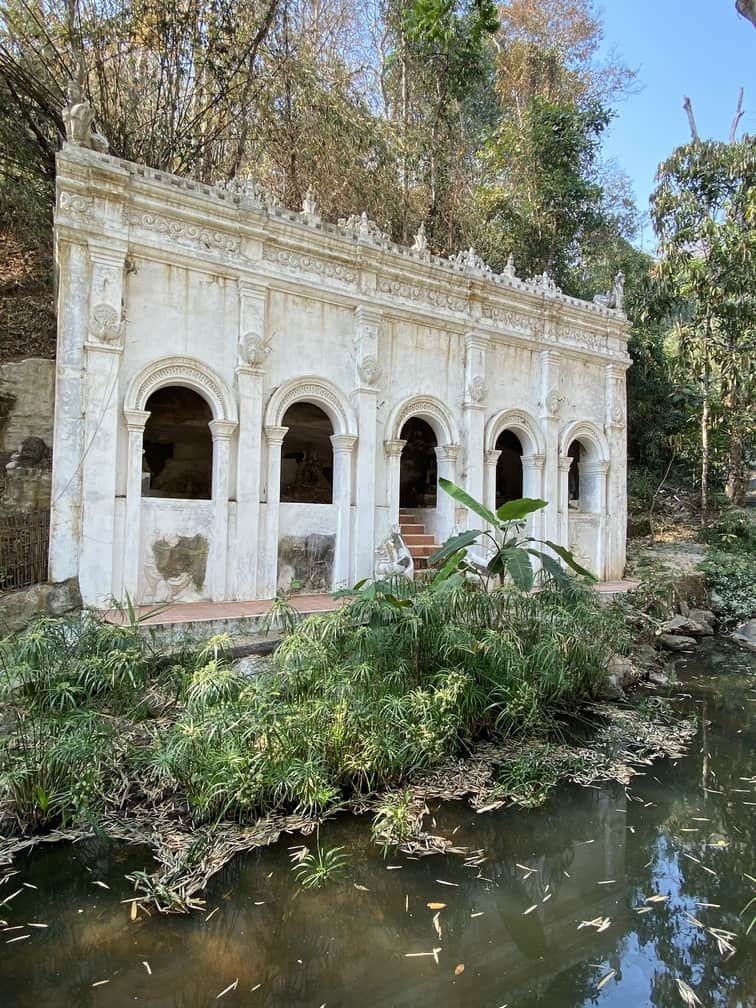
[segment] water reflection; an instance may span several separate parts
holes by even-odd
[[[754,874],[754,720],[756,660],[721,646],[680,665],[681,686],[670,688],[683,715],[696,708],[702,723],[698,742],[678,765],[660,763],[635,780],[627,796],[619,785],[581,789],[565,786],[543,809],[476,815],[459,803],[433,808],[437,830],[471,849],[485,851],[482,865],[466,866],[462,857],[384,860],[369,838],[369,822],[345,818],[330,824],[320,834],[323,844],[346,844],[353,857],[345,877],[318,891],[296,890],[285,843],[230,863],[208,890],[206,915],[130,920],[125,872],[144,865],[144,854],[96,842],[41,852],[19,863],[20,879],[40,887],[26,890],[0,912],[10,926],[35,921],[50,923],[49,930],[6,932],[7,937],[29,932],[29,940],[4,946],[0,967],[1,1003],[9,1008],[136,1004],[190,1008],[215,1004],[217,995],[237,978],[238,986],[216,1003],[249,1006],[497,1006],[664,1005],[681,1004],[675,979],[688,981],[705,1004],[731,1007],[756,1005],[753,942],[739,936],[737,953],[726,962],[710,935],[690,919],[736,932],[739,911],[753,894],[745,873]],[[444,902],[437,936],[428,902]],[[653,893],[670,897],[666,902],[644,903]],[[437,957],[406,957],[437,949]],[[599,982],[613,970],[615,975],[599,990]]]

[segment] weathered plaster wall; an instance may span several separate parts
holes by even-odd
[[[0,465],[4,466],[26,437],[33,436],[41,438],[49,448],[52,443],[54,408],[55,360],[31,358],[19,362],[0,365]]]

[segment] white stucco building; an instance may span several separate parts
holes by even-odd
[[[418,558],[469,518],[435,487],[436,476],[447,476],[490,505],[513,496],[543,497],[550,505],[532,518],[533,532],[567,545],[602,579],[621,578],[625,561],[626,491],[625,380],[628,326],[622,311],[562,296],[546,278],[525,282],[508,272],[495,276],[471,253],[445,260],[428,255],[421,233],[413,249],[395,246],[365,217],[332,225],[321,221],[310,198],[301,214],[270,205],[252,185],[210,187],[66,143],[57,162],[56,248],[59,272],[57,369],[50,572],[55,582],[78,575],[84,601],[95,606],[128,596],[137,601],[267,599],[281,586],[325,591],[373,574],[376,550],[401,518]]]

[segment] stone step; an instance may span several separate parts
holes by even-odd
[[[434,553],[437,551],[438,547],[435,543],[428,545],[418,545],[408,546],[408,550],[413,559],[430,557]]]
[[[400,529],[403,539],[408,535],[425,535],[425,527],[423,524],[413,523],[403,523],[400,525]]]
[[[409,547],[416,546],[435,545],[435,539],[432,534],[408,532],[402,531],[402,536],[406,545]]]
[[[407,522],[412,523],[417,521],[417,516],[414,512],[410,511],[400,510],[399,515],[399,519],[400,523]]]

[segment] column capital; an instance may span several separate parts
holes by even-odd
[[[221,420],[212,420],[208,425],[213,437],[213,441],[220,441],[230,439],[237,427],[236,421]]]
[[[439,461],[455,462],[458,458],[460,453],[460,445],[456,444],[449,444],[441,446],[436,446],[434,450]]]
[[[107,243],[90,238],[87,242],[90,260],[94,263],[113,268],[123,268],[128,250],[127,242],[119,242],[114,239],[108,239]]]
[[[595,461],[580,461],[580,469],[581,475],[602,475],[608,473],[609,464],[607,461],[601,460]]]
[[[288,427],[268,425],[264,427],[265,436],[267,442],[270,447],[276,446],[280,447],[283,442],[285,436],[289,429]]]
[[[485,460],[487,465],[496,465],[502,453],[501,450],[492,449],[494,450],[487,450],[485,453]]]
[[[239,286],[239,290],[242,295],[258,299],[262,299],[266,298],[269,287],[265,282],[255,281],[245,278],[240,278],[238,282]]]
[[[560,455],[558,464],[560,472],[569,472],[570,469],[574,461],[574,457],[567,455]]]
[[[234,371],[238,380],[243,377],[256,378],[260,379],[265,377],[266,373],[264,369],[244,364],[239,364]]]
[[[360,304],[355,307],[354,311],[355,321],[358,326],[365,325],[372,325],[379,326],[383,318],[383,313],[381,309],[371,305],[366,305]]]
[[[351,452],[357,441],[357,436],[349,434],[337,434],[329,437],[335,453],[342,453],[346,454]]]
[[[528,455],[523,455],[521,458],[521,462],[523,469],[537,470],[542,469],[545,463],[545,455],[535,453]]]
[[[135,432],[143,433],[147,421],[151,415],[151,411],[131,410],[124,410],[124,416],[126,420],[128,431]]]
[[[468,349],[479,349],[485,351],[490,347],[491,338],[488,334],[472,330],[465,332],[464,337],[465,347]]]
[[[396,439],[398,440],[384,440],[384,449],[386,454],[390,457],[396,457],[400,456],[403,449],[406,444],[406,440]]]

